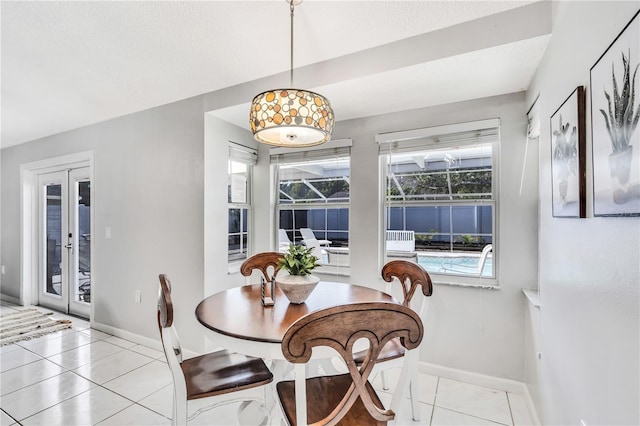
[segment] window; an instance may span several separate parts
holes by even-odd
[[[243,260],[247,258],[250,229],[249,222],[251,214],[251,171],[257,160],[257,154],[255,150],[231,143],[229,147],[228,174],[228,258],[230,262]]]
[[[379,135],[381,162],[384,173],[385,227],[385,261],[395,258],[410,258],[419,263],[431,274],[461,277],[463,281],[492,279],[496,278],[494,261],[496,218],[496,202],[495,175],[499,132],[497,120],[488,120],[483,122],[465,123],[458,132],[455,125],[391,134]]]
[[[350,189],[350,141],[331,141],[332,147],[298,151],[272,149],[271,162],[275,169],[277,182],[276,211],[276,223],[279,231],[278,236],[279,250],[286,250],[289,243],[310,245],[314,248],[322,266],[318,271],[348,274],[349,260],[349,211]]]

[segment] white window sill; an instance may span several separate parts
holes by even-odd
[[[240,269],[242,264],[245,260],[240,261],[239,259],[239,261],[235,261],[228,263],[228,269],[227,274],[230,275],[240,273]]]
[[[431,279],[434,285],[442,285],[456,287],[475,288],[479,289],[498,290],[501,288],[497,283],[490,282],[492,283],[480,283],[476,284],[472,283],[459,282],[447,281],[435,280]]]
[[[538,308],[540,308],[540,306],[539,291],[535,290],[526,289],[522,289],[522,290],[524,294],[532,305]]]

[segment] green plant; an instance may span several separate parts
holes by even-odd
[[[463,245],[470,245],[481,242],[481,238],[479,237],[474,237],[468,234],[464,234],[466,235],[461,235],[456,238],[455,241],[460,243]]]
[[[614,71],[614,64],[612,64],[613,96],[613,101],[605,89],[604,93],[608,103],[608,113],[603,109],[599,109],[605,119],[606,127],[611,139],[613,153],[621,152],[628,148],[630,139],[636,128],[640,119],[640,106],[634,114],[635,90],[635,81],[640,62],[635,68],[632,79],[630,79],[630,66],[629,61],[626,56],[622,52],[623,70],[623,79],[622,92],[618,94],[618,87]]]
[[[279,260],[279,266],[288,271],[290,275],[297,275],[301,276],[310,275],[313,270],[320,265],[318,263],[319,258],[312,254],[313,247],[307,247],[299,245],[290,244],[289,249],[285,253],[283,258]]]

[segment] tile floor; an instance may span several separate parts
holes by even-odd
[[[169,425],[172,405],[172,380],[162,352],[89,328],[89,322],[73,317],[67,317],[73,321],[73,328],[34,339],[0,347],[0,425]],[[527,425],[531,423],[524,396],[421,373],[420,392],[421,422],[413,422],[410,418],[410,405],[407,398],[404,411],[398,414],[395,425]],[[234,423],[235,406],[225,406],[203,413],[189,424],[204,425],[228,425]],[[0,315],[24,308],[0,302]],[[391,401],[391,394],[381,391],[377,378],[374,382],[384,403]],[[64,318],[64,315],[55,313],[53,318]]]

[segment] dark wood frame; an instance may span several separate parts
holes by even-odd
[[[631,79],[635,69],[640,62],[640,44],[631,32],[640,33],[640,9],[634,15],[590,69],[591,117],[593,193],[593,216],[640,216],[640,182],[632,181],[632,177],[627,178],[628,188],[624,189],[618,193],[613,183],[609,189],[609,183],[614,180],[614,173],[610,169],[609,163],[615,163],[619,161],[609,147],[613,143],[606,133],[606,126],[600,109],[608,109],[605,95],[602,91],[607,91],[613,102],[613,87],[605,87],[600,82],[609,84],[612,67],[616,72],[619,92],[622,92],[622,81],[620,71],[623,66],[621,54],[628,55]],[[636,129],[630,144],[632,150],[629,170],[635,165],[640,169],[640,124]],[[636,92],[635,96],[636,102],[640,97],[640,82],[637,75],[635,83]],[[602,73],[606,73],[607,79],[603,78]],[[630,40],[629,45],[624,42]],[[634,111],[640,108],[639,104]]]
[[[586,116],[585,91],[583,86],[578,86],[565,100],[550,118],[550,124],[552,187],[552,217],[586,218]],[[560,126],[564,126],[562,114],[570,115],[570,120],[574,119],[578,122],[568,121],[566,135],[571,136],[572,126],[576,133],[576,150],[575,157],[571,160],[576,161],[575,167],[578,169],[574,173],[567,171],[567,179],[570,174],[575,174],[576,182],[572,189],[577,190],[577,209],[572,209],[568,212],[557,211],[556,206],[561,202],[557,198],[562,196],[561,182],[556,179],[557,174],[564,172],[564,168],[570,168],[566,161],[554,161],[555,154],[562,151],[556,142],[554,135],[558,131]],[[564,187],[565,196],[570,188]],[[558,120],[562,120],[559,126],[555,124]],[[574,103],[577,111],[573,111]]]

